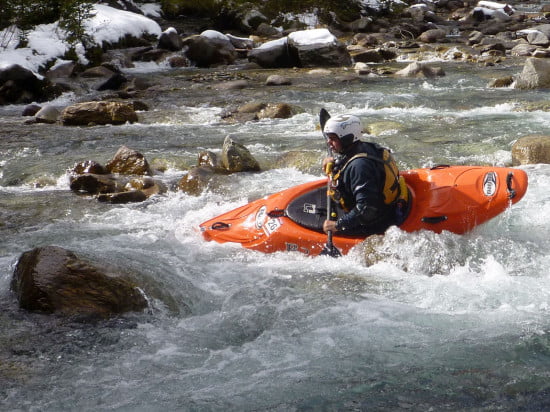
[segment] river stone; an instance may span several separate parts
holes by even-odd
[[[175,28],[170,27],[163,32],[162,32],[159,38],[157,46],[158,48],[173,51],[178,51],[182,49],[183,45],[182,39]]]
[[[60,87],[53,84],[49,79],[45,78],[40,79],[31,71],[17,64],[14,64],[0,69],[0,105],[9,104],[24,104],[34,102],[41,102],[50,100],[60,95],[62,91]]]
[[[60,114],[60,110],[56,107],[51,105],[45,105],[35,114],[35,118],[38,123],[43,123],[52,124],[56,123],[58,119]]]
[[[103,193],[97,196],[97,200],[104,203],[121,204],[140,202],[147,200],[147,195],[141,190],[132,190],[128,191],[125,191],[113,193]]]
[[[193,196],[198,196],[204,191],[215,172],[213,167],[206,165],[202,165],[193,168],[189,170],[187,174],[182,177],[179,181],[177,185],[178,190],[179,190]]]
[[[425,64],[417,62],[413,62],[403,69],[395,73],[396,76],[405,77],[420,77],[433,78],[439,76],[444,76],[445,74],[443,70],[439,68],[433,68]]]
[[[234,47],[228,39],[225,41],[220,38],[214,38],[203,35],[193,35],[183,39],[182,43],[185,50],[185,54],[188,59],[196,64],[196,66],[206,68],[214,65],[227,64],[231,64],[235,61],[237,54]]]
[[[227,136],[224,141],[222,151],[222,163],[227,170],[232,173],[236,172],[253,171],[260,171],[260,165],[245,146],[235,141],[231,136]]]
[[[280,118],[284,119],[289,118],[296,114],[295,110],[291,105],[284,103],[277,104],[269,104],[258,112],[258,119],[271,118]]]
[[[103,125],[108,124],[116,125],[128,123],[138,122],[138,117],[131,103],[109,101],[98,101],[96,102],[89,102],[79,103],[66,107],[61,114],[61,120],[62,124],[75,126],[82,125],[99,124]]]
[[[144,155],[136,151],[125,146],[121,146],[113,157],[105,166],[106,170],[110,173],[115,173],[127,175],[152,175],[152,172],[148,163]]]
[[[11,288],[16,294],[20,307],[27,310],[58,314],[66,316],[76,316],[88,318],[107,318],[129,311],[141,311],[147,307],[147,301],[143,294],[134,283],[117,273],[109,273],[78,257],[71,251],[55,246],[44,246],[25,252],[21,255],[15,269],[11,283]]]
[[[525,62],[522,73],[516,78],[515,88],[521,89],[550,88],[550,63],[547,59],[532,58],[528,58]]]
[[[526,164],[534,164],[541,163],[550,164],[550,136],[538,135],[532,135],[530,136],[526,136],[519,139],[515,142],[512,148],[512,161],[514,166]]]
[[[97,174],[108,174],[104,167],[99,163],[95,161],[91,160],[80,162],[74,165],[72,171],[73,174],[84,174],[88,173]]]
[[[70,189],[75,192],[85,193],[93,195],[103,193],[111,193],[119,191],[120,188],[116,178],[112,175],[88,173],[70,177]]]

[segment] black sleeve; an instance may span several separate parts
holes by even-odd
[[[366,158],[357,158],[348,165],[345,171],[344,181],[347,193],[351,193],[355,204],[350,211],[338,219],[336,230],[353,229],[361,225],[368,225],[379,217],[381,213],[381,183],[384,176],[382,171],[377,162]]]

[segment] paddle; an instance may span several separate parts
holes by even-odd
[[[327,241],[320,255],[327,255],[333,257],[338,257],[342,256],[341,252],[337,249],[333,243],[333,236],[332,231],[327,231]],[[326,123],[330,118],[328,111],[322,108],[319,115],[321,130],[325,139],[327,147],[327,153],[329,157],[332,157],[332,152],[324,131],[324,127]],[[331,207],[332,209],[332,200],[330,196],[331,182],[330,177],[327,181],[327,219],[330,219],[332,214]]]

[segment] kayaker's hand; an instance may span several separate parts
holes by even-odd
[[[325,174],[329,175],[332,173],[332,169],[334,164],[334,158],[332,157],[327,157],[323,160],[322,167],[322,168]]]
[[[328,231],[335,232],[337,231],[336,226],[336,222],[331,220],[325,220],[323,226],[323,231],[326,233],[330,232]]]

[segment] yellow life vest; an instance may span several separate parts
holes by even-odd
[[[399,175],[399,171],[396,162],[388,149],[382,148],[382,158],[370,156],[366,153],[359,153],[350,158],[331,178],[335,187],[339,178],[349,164],[354,160],[361,157],[368,158],[383,164],[385,172],[385,180],[383,188],[384,204],[391,205],[399,201],[408,202],[409,192],[404,178]],[[330,194],[334,201],[340,204],[345,211],[348,211],[343,198],[334,187]]]

